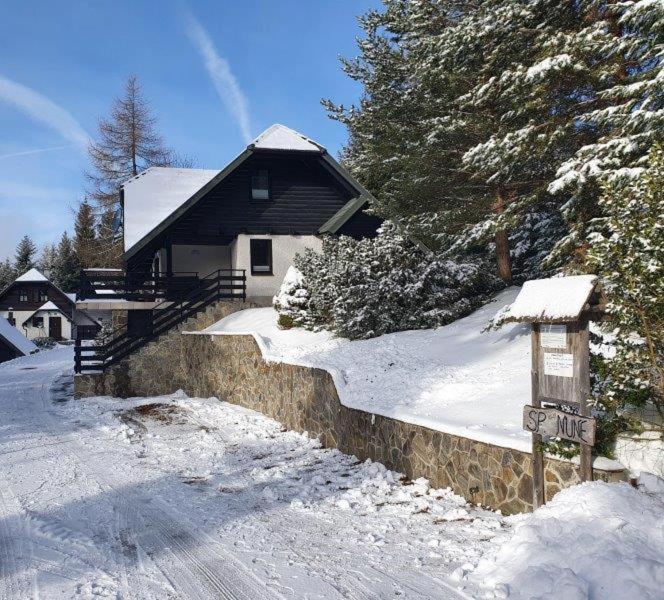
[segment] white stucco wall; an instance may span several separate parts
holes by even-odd
[[[30,322],[27,327],[23,327],[26,321],[32,317],[34,313],[31,311],[13,311],[13,317],[16,322],[16,328],[29,339],[33,340],[37,338],[48,336],[49,328],[49,317],[60,317],[61,321],[61,326],[62,338],[67,340],[71,339],[72,330],[70,321],[58,311],[39,311],[36,315],[44,317],[44,324],[43,328],[37,328],[32,326]],[[9,311],[0,311],[0,315],[7,318]]]
[[[273,235],[254,235],[240,234],[231,246],[231,254],[233,269],[246,269],[247,283],[247,297],[269,299],[278,291],[288,268],[292,265],[295,254],[303,252],[308,247],[320,252],[322,245],[321,239],[315,236]],[[272,239],[272,253],[273,275],[252,275],[250,259],[250,239]]]
[[[231,251],[229,246],[195,245],[173,245],[172,267],[174,272],[197,272],[201,278],[218,269],[227,269],[231,268]],[[162,269],[165,265],[165,261],[162,259]]]

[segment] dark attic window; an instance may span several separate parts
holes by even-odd
[[[252,190],[252,199],[257,200],[269,200],[269,178],[267,169],[258,169],[253,171],[251,180]]]
[[[252,275],[272,275],[272,241],[268,239],[250,239],[250,250],[251,272]]]

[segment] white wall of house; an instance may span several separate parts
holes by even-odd
[[[287,270],[293,263],[294,256],[308,248],[320,251],[322,247],[322,240],[316,236],[274,235],[254,235],[240,234],[231,246],[231,256],[234,269],[245,269],[247,280],[247,298],[268,300],[277,292],[282,282]],[[273,270],[272,275],[251,275],[250,244],[250,239],[272,239],[272,262]]]
[[[227,269],[231,268],[231,250],[229,246],[197,245],[173,245],[172,250],[172,267],[174,272],[197,272],[200,277],[203,277],[218,269]],[[162,269],[166,265],[162,260]]]
[[[61,326],[61,335],[62,339],[68,340],[72,338],[72,331],[71,322],[61,313],[57,311],[46,310],[35,313],[29,312],[13,312],[17,329],[29,339],[33,340],[42,337],[49,337],[49,322],[51,318],[60,318]],[[37,328],[33,324],[33,317],[43,317],[43,326]]]

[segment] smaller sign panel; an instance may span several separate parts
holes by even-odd
[[[569,353],[549,353],[545,352],[543,358],[544,374],[547,375],[573,378],[573,367],[574,365],[573,354]]]
[[[544,348],[567,349],[567,326],[564,324],[541,324],[540,329],[540,346]]]
[[[532,433],[553,437],[557,437],[593,446],[595,440],[596,423],[594,418],[572,414],[549,408],[536,408],[526,404],[523,413],[523,428]]]

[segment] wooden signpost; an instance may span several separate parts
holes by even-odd
[[[523,427],[532,434],[533,486],[533,501],[536,508],[545,504],[542,441],[544,437],[567,439],[580,444],[580,477],[582,481],[592,480],[592,447],[595,441],[596,424],[590,413],[588,402],[590,394],[588,317],[591,313],[591,302],[597,282],[595,276],[575,276],[525,282],[521,292],[509,310],[504,320],[515,322],[530,322],[532,327],[531,344],[532,365],[531,370],[532,396],[531,405],[524,406]],[[561,409],[543,405],[558,405]]]

